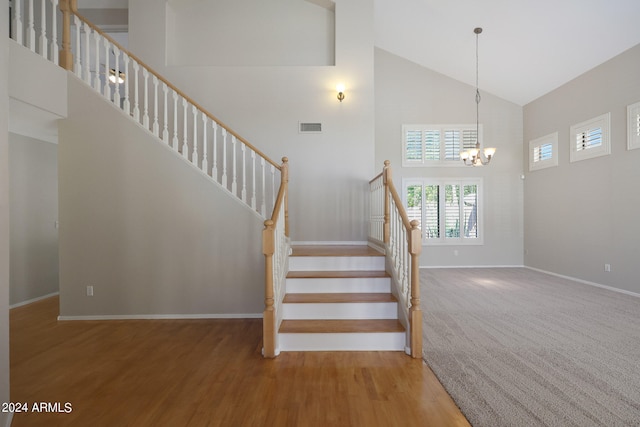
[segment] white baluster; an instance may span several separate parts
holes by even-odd
[[[22,10],[21,11],[22,4],[22,0],[14,0],[13,11],[13,19],[12,23],[13,39],[22,46],[23,40],[23,33]]]
[[[76,41],[74,54],[75,58],[75,63],[74,72],[78,77],[82,79],[82,72],[80,59],[81,55],[81,39],[80,32],[81,34],[82,23],[78,17],[79,16],[73,15],[74,21],[76,34],[75,41]]]
[[[256,154],[254,150],[251,150],[252,166],[252,181],[253,179],[252,186],[251,208],[255,210],[256,208]]]
[[[191,162],[198,167],[198,152],[197,150],[198,146],[197,129],[197,124],[198,111],[196,107],[192,105],[193,121],[193,137],[192,135],[193,146]]]
[[[85,38],[84,43],[84,55],[82,59],[83,63],[84,70],[83,70],[85,82],[89,85],[91,85],[90,62],[90,37],[92,33],[91,27],[86,23],[84,23]],[[80,50],[78,47],[78,54]]]
[[[173,110],[173,116],[174,120],[173,127],[172,131],[173,131],[172,145],[173,149],[177,152],[179,151],[179,144],[177,132],[178,132],[178,107],[177,105],[178,95],[176,91],[172,91],[173,101],[174,101]]]
[[[35,46],[35,40],[36,38],[34,24],[34,9],[33,0],[28,0],[28,11],[27,32],[27,36],[26,40],[28,48],[35,52],[36,51]]]
[[[134,60],[133,63],[133,68],[134,94],[133,117],[139,124],[140,120],[139,94],[139,72],[140,66],[138,62]]]
[[[208,119],[207,115],[203,113],[202,115],[203,129],[203,138],[202,136],[203,144],[203,158],[201,168],[207,175],[209,174],[208,169],[208,151],[207,128],[207,123]]]
[[[159,82],[158,77],[154,75],[152,80],[154,87],[154,107],[153,116],[152,133],[157,136],[159,136],[158,109],[158,88]]]
[[[236,174],[237,162],[236,151],[237,139],[234,134],[233,136],[232,134],[232,150],[233,158],[232,156],[233,161],[232,168],[232,190],[231,190],[234,195],[237,196],[237,172]]]
[[[104,81],[103,96],[108,99],[111,99],[111,93],[109,83],[110,83],[109,78],[110,68],[109,61],[110,57],[109,52],[110,43],[106,38],[102,37],[105,55],[105,76]]]
[[[226,144],[227,136],[227,130],[224,128],[222,128],[221,132],[223,148],[223,164],[222,179],[222,183],[223,187],[228,188],[227,185],[227,157],[226,150],[227,142]]]
[[[39,42],[40,54],[46,59],[48,59],[48,47],[46,33],[46,0],[40,0],[41,6],[41,16],[40,18],[41,22]]]
[[[101,36],[96,32],[94,32],[95,46],[95,66],[94,88],[97,92],[101,92],[100,68],[100,40]],[[107,67],[105,65],[105,72],[107,71]]]
[[[261,213],[263,217],[266,217],[266,189],[265,182],[266,184],[265,162],[265,158],[261,156],[261,162],[262,176],[261,183],[262,181],[261,203]]]
[[[163,82],[164,105],[164,109],[163,116],[164,117],[163,124],[162,140],[166,143],[169,144],[168,121],[168,99],[167,101],[168,88],[167,84]]]
[[[115,87],[113,99],[113,103],[120,106],[120,71],[119,62],[120,52],[117,46],[114,46],[113,50],[115,59],[114,73],[115,81]]]
[[[52,4],[52,18],[51,43],[50,47],[51,55],[53,61],[55,65],[59,65],[59,55],[58,53],[59,49],[57,35],[57,20],[58,0],[51,0]],[[20,3],[20,0],[18,0],[13,3]]]
[[[212,154],[212,172],[211,176],[213,177],[216,182],[218,182],[217,154],[217,134],[218,134],[217,130],[218,126],[216,122],[212,120],[213,137]]]
[[[149,73],[147,69],[143,67],[143,77],[144,81],[143,83],[144,87],[143,108],[143,116],[142,123],[145,128],[149,130],[149,113],[148,90],[148,81]]]
[[[124,76],[124,86],[125,84],[124,93],[123,110],[129,115],[131,114],[130,97],[130,81],[131,77],[129,73],[129,63],[130,59],[128,55],[123,51],[124,72],[123,70]]]
[[[275,206],[276,198],[277,198],[277,194],[275,191],[275,169],[274,165],[271,165],[270,169],[271,173],[271,183],[272,189],[271,187],[272,193],[272,204],[270,207],[272,210]]]
[[[183,97],[182,101],[183,111],[183,139],[182,148],[183,152],[182,153],[184,158],[189,159],[188,134],[188,128],[187,111],[188,111],[186,98]]]
[[[247,203],[246,196],[246,146],[243,142],[241,145],[242,157],[242,183],[241,198],[243,202]]]

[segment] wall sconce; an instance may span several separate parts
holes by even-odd
[[[344,100],[345,96],[344,94],[345,88],[344,84],[338,84],[336,88],[337,92],[338,90],[337,99],[341,102]]]
[[[109,72],[109,81],[114,84],[116,83],[116,74],[115,69],[110,69]],[[119,77],[118,75],[117,83],[120,84],[124,83],[125,75],[123,72],[119,72]]]

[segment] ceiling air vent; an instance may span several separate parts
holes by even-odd
[[[300,122],[299,125],[299,133],[322,133],[322,123],[306,123]]]

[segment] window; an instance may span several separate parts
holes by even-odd
[[[627,146],[628,150],[640,148],[640,102],[627,106],[628,116],[628,133]]]
[[[471,125],[404,125],[402,129],[403,135],[403,166],[407,167],[442,166],[463,166],[459,156],[460,152],[475,147],[476,143],[476,124]],[[482,127],[480,127],[480,139],[482,135]]]
[[[533,171],[550,167],[557,166],[558,164],[558,156],[557,152],[558,142],[558,134],[556,131],[555,133],[533,140],[529,142],[529,170]]]
[[[481,179],[445,179],[413,178],[403,180],[403,189],[404,201],[410,221],[415,219],[420,220],[423,244],[482,244]]]
[[[570,134],[570,162],[579,161],[610,154],[609,130],[610,128],[610,112],[606,114],[578,124],[571,127]]]

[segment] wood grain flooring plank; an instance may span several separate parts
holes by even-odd
[[[258,319],[159,320],[139,321],[56,321],[58,298],[53,298],[11,310],[11,396],[13,401],[40,402],[71,402],[73,409],[71,413],[55,414],[37,413],[15,414],[12,427],[77,426],[82,427],[145,426],[310,426],[468,426],[467,421],[422,360],[413,359],[400,352],[283,352],[275,359],[264,359],[261,355],[262,320]]]

